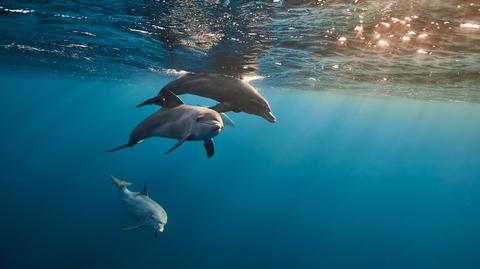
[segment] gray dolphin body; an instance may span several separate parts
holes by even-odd
[[[158,95],[145,101],[137,106],[138,107],[145,105],[152,104],[163,106],[163,95],[166,91],[170,91],[177,95],[186,94],[192,94],[213,99],[219,102],[219,104],[211,108],[219,112],[226,112],[231,111],[238,112],[242,111],[251,114],[260,116],[273,123],[277,120],[272,113],[268,102],[254,87],[247,82],[236,78],[218,74],[196,73],[189,73],[169,83],[161,89]]]
[[[146,182],[141,192],[131,192],[127,187],[131,185],[130,183],[112,176],[112,180],[119,189],[119,194],[120,200],[126,212],[133,220],[135,223],[121,230],[128,231],[143,227],[152,228],[155,232],[156,237],[158,237],[158,232],[163,232],[168,220],[167,214],[163,208],[156,202],[149,197],[148,190],[148,185]]]
[[[164,107],[152,114],[135,127],[131,133],[128,143],[119,147],[106,151],[111,152],[127,147],[132,147],[143,140],[154,136],[178,139],[178,142],[169,150],[165,154],[172,152],[185,141],[204,141],[204,146],[209,158],[214,155],[214,144],[212,138],[216,136],[220,133],[224,126],[222,118],[218,112],[206,107],[187,105],[183,103],[179,98],[170,92],[166,92],[167,97],[164,101]]]

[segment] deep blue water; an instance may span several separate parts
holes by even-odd
[[[324,0],[234,1],[179,1],[0,1],[0,198],[0,269],[41,268],[139,268],[196,269],[229,268],[236,269],[399,268],[479,269],[480,265],[480,6],[478,1],[442,0],[420,1],[409,0],[361,1]],[[176,141],[155,137],[135,146],[111,154],[103,151],[125,143],[133,126],[157,109],[152,106],[134,108],[174,78],[181,71],[221,73],[250,80],[268,100],[278,121],[274,125],[259,117],[241,113],[227,113],[236,123],[236,128],[225,128],[215,140],[216,156],[207,159],[201,142],[188,142],[167,156],[163,155]],[[143,229],[123,233],[120,229],[132,223],[122,210],[111,175],[133,182],[132,190],[139,191],[147,180],[150,185],[150,196],[166,209],[169,219],[164,232],[156,239],[153,230]],[[187,104],[215,104],[209,100],[181,95]]]
[[[153,107],[134,109],[135,105],[173,77],[145,78],[127,83],[96,79],[54,79],[3,74],[1,97],[1,149],[2,209],[0,259],[2,268],[359,268],[477,268],[480,264],[480,142],[480,105],[464,103],[432,102],[403,99],[394,99],[270,89],[263,90],[279,120],[273,125],[260,118],[234,113],[229,115],[237,122],[237,128],[225,129],[216,139],[216,155],[211,159],[205,158],[201,143],[189,142],[167,157],[162,154],[175,141],[166,139],[151,139],[132,148],[109,155],[102,150],[125,142],[131,129],[139,120],[153,111]],[[110,174],[135,182],[132,189],[139,190],[147,179],[150,183],[150,193],[169,213],[169,224],[157,240],[151,230],[123,232],[119,229],[130,223],[121,209],[116,188],[109,179]]]

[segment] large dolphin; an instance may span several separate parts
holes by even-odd
[[[163,232],[168,219],[165,210],[156,202],[149,197],[148,190],[148,185],[146,181],[143,190],[139,192],[132,192],[126,188],[132,184],[130,183],[112,176],[112,181],[118,186],[119,192],[120,200],[127,214],[134,220],[135,223],[121,230],[128,231],[143,227],[147,227],[152,228],[155,232],[155,236],[158,237],[158,232]]]
[[[254,87],[244,80],[228,76],[218,74],[196,73],[189,73],[169,83],[161,89],[158,95],[141,103],[137,107],[150,104],[164,105],[164,100],[163,96],[166,91],[170,91],[178,95],[187,93],[209,98],[213,99],[219,102],[213,109],[219,112],[226,112],[231,111],[238,112],[242,111],[250,114],[254,114],[260,116],[273,123],[277,120],[272,113],[268,102]]]
[[[119,147],[106,151],[111,152],[127,147],[132,147],[143,140],[154,136],[178,139],[177,143],[164,154],[170,153],[186,141],[204,141],[204,146],[209,158],[214,155],[214,144],[212,138],[219,134],[224,125],[221,115],[216,111],[206,107],[187,105],[182,102],[177,96],[167,90],[163,95],[164,97],[164,107],[160,109],[142,121],[131,133],[128,143]]]

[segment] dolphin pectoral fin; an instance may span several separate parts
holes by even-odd
[[[220,113],[222,120],[224,124],[231,127],[235,127],[235,124],[233,120],[224,113]]]
[[[211,158],[214,154],[214,144],[213,139],[208,139],[210,140],[204,140],[204,145],[207,155],[208,158]]]
[[[209,108],[216,111],[220,113],[225,112],[231,111],[232,109],[232,105],[229,103],[220,103]]]
[[[185,136],[179,140],[178,140],[176,144],[166,152],[165,151],[165,155],[166,155],[170,153],[176,149],[177,148],[184,143],[189,136],[191,134],[187,134],[189,135]]]
[[[138,223],[132,225],[121,229],[123,230],[121,231],[129,231],[137,229],[145,225],[145,219],[141,219]]]
[[[194,122],[192,121],[187,129],[184,134],[182,138],[178,140],[176,144],[166,152],[165,151],[165,155],[169,154],[181,145],[190,137]]]

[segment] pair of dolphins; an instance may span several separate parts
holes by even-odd
[[[145,139],[155,136],[177,139],[177,143],[164,154],[170,153],[186,141],[204,141],[204,147],[209,158],[214,155],[214,147],[213,138],[220,133],[225,124],[233,126],[233,122],[222,112],[244,112],[260,116],[273,123],[277,121],[267,101],[255,88],[245,81],[235,78],[219,74],[189,73],[165,85],[156,96],[141,103],[137,107],[153,104],[163,107],[145,119],[133,129],[128,143],[106,152],[111,152],[135,145]],[[185,104],[176,96],[188,93],[217,100],[218,104],[210,108]]]

